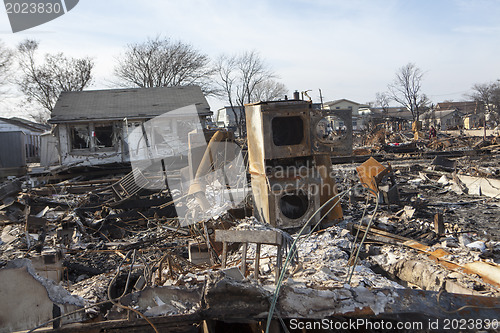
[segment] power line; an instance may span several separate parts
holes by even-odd
[[[451,93],[441,94],[427,95],[431,97],[444,96],[450,95],[463,94],[469,92],[469,90],[464,90],[466,91],[462,91]]]

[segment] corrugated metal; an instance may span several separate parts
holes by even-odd
[[[18,132],[0,132],[0,168],[11,168],[22,167],[26,166],[26,148],[25,139],[26,135],[22,132],[16,131]]]

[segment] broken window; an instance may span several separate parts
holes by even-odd
[[[304,127],[302,118],[299,116],[293,116],[289,117],[276,117],[272,119],[272,131],[273,141],[276,146],[296,145],[301,143],[304,137]]]
[[[88,125],[76,125],[70,127],[71,142],[71,146],[72,150],[79,149],[89,149],[90,147],[90,140],[89,129]]]
[[[95,124],[93,134],[95,142],[95,146],[97,149],[110,147],[114,147],[114,136],[113,125],[111,124]]]

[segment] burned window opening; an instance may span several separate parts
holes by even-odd
[[[299,144],[303,141],[304,135],[304,122],[300,116],[294,116],[290,117],[276,117],[272,119],[272,133],[274,145],[278,146],[295,145]]]
[[[89,127],[86,125],[80,125],[76,126],[72,126],[70,127],[71,139],[71,147],[73,150],[82,149],[89,149],[90,147],[90,142]]]
[[[102,124],[98,125],[95,125],[93,134],[94,134],[95,145],[97,149],[104,148],[109,148],[114,147],[114,136],[113,125],[111,124]]]
[[[307,196],[303,191],[292,193],[288,193],[284,195],[280,198],[280,210],[284,216],[290,219],[299,219],[305,215],[309,207],[309,200]]]
[[[179,139],[183,142],[187,143],[188,142],[188,138],[189,132],[191,132],[195,127],[196,129],[196,125],[193,125],[190,120],[177,120],[177,135]]]

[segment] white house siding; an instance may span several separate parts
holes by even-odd
[[[364,129],[366,125],[364,122],[364,118],[359,116],[359,108],[361,105],[357,103],[354,103],[348,100],[340,100],[333,103],[335,104],[325,103],[325,108],[332,110],[346,110],[348,109],[352,110],[352,120],[353,130],[360,130]],[[335,120],[334,125],[335,129],[336,128],[342,127],[344,124],[336,122]]]

